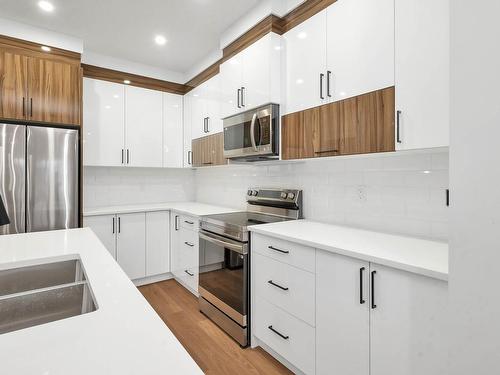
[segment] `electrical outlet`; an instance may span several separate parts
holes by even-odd
[[[366,187],[361,185],[357,187],[357,193],[358,201],[364,203],[368,200],[367,199]]]

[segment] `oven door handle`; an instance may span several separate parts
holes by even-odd
[[[252,117],[250,131],[250,137],[252,146],[254,150],[254,151],[258,151],[255,138],[255,125],[257,118],[257,113],[254,113]]]
[[[229,240],[221,236],[210,233],[204,232],[199,232],[199,238],[205,240],[214,244],[228,249],[244,255],[248,253],[247,244]]]

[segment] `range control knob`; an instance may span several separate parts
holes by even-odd
[[[287,197],[289,198],[287,199],[293,200],[295,198],[295,194],[291,192],[289,193],[288,193]]]
[[[281,192],[280,196],[282,199],[286,199],[287,197],[287,193],[283,192]]]
[[[258,190],[253,190],[253,195],[256,196],[258,195]]]
[[[253,192],[252,190],[248,190],[247,193],[248,196],[252,196]]]

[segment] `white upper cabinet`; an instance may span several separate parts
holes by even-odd
[[[192,154],[192,124],[192,98],[189,93],[183,96],[183,114],[184,112],[183,121],[183,167],[188,168],[192,167],[192,161],[193,163]]]
[[[97,166],[118,166],[122,165],[122,152],[124,147],[125,85],[87,78],[83,78],[83,120],[84,124],[83,139],[84,165]]]
[[[284,90],[283,97],[284,101],[283,114],[290,113],[317,106],[326,103],[326,93],[324,85],[322,90],[321,81],[325,82],[327,58],[326,48],[327,42],[327,10],[323,10],[291,30],[284,34],[284,46],[285,50],[283,61],[282,71],[284,75],[284,82],[283,86]]]
[[[396,117],[399,123],[399,142],[396,138],[396,148],[400,150],[449,146],[449,59],[450,39],[449,0],[395,0],[395,53]]]
[[[280,36],[274,33],[268,33],[247,48],[225,62],[220,66],[221,88],[221,113],[222,119],[237,113],[269,103],[280,103],[280,72],[282,41]]]
[[[162,149],[163,119],[162,110],[163,106],[162,97],[162,92],[136,87],[126,86],[125,125],[126,162],[128,166],[139,167],[162,167]]]
[[[327,10],[327,52],[326,95],[329,100],[336,101],[381,89],[394,85],[394,0],[340,0],[331,5]]]
[[[184,147],[183,126],[183,96],[167,93],[163,93],[163,167],[179,168],[183,167],[183,152]]]
[[[191,109],[191,133],[192,139],[203,137],[212,134],[217,133],[222,131],[222,123],[220,109],[221,105],[220,94],[220,82],[219,75],[216,75],[203,83],[188,93]]]

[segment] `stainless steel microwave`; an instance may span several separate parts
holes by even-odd
[[[223,119],[224,135],[224,157],[230,159],[240,159],[248,161],[257,161],[257,160],[278,158],[279,154],[279,105],[275,104],[270,104]]]

